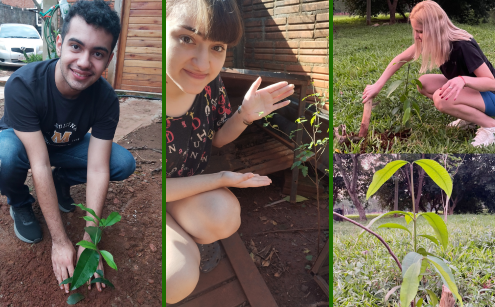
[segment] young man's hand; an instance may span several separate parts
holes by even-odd
[[[102,261],[102,257],[100,256],[98,265],[97,270],[102,270],[100,271],[104,272],[103,262]],[[100,292],[102,291],[102,287],[106,289],[106,285],[98,282],[97,281],[96,286],[97,290]],[[79,246],[77,255],[77,259],[78,261],[81,254],[84,250],[86,248]],[[91,279],[90,279],[87,284],[88,284],[88,290],[91,290]],[[94,275],[95,279],[96,278],[104,277],[96,273]],[[91,241],[89,238],[84,238],[84,240]]]
[[[74,266],[75,250],[72,244],[69,240],[67,240],[60,242],[53,242],[52,247],[52,264],[54,273],[57,280],[59,284],[66,279],[73,275],[74,271]],[[60,289],[65,290],[66,293],[69,293],[69,283],[64,285],[60,285]]]
[[[259,119],[282,107],[287,106],[290,102],[289,100],[275,104],[279,101],[288,97],[294,93],[294,85],[286,83],[285,81],[270,85],[262,89],[258,89],[262,81],[260,76],[251,86],[244,98],[242,105],[243,119],[248,122],[251,122]]]
[[[221,178],[224,182],[226,187],[245,188],[251,187],[255,187],[268,186],[272,182],[270,178],[266,176],[261,176],[257,174],[249,173],[240,173],[228,171],[223,171],[219,173],[223,176]]]

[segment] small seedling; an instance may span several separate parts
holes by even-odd
[[[92,242],[82,240],[76,244],[85,248],[85,249],[81,254],[76,265],[73,276],[64,280],[60,285],[67,284],[71,284],[70,290],[75,290],[89,281],[92,276],[96,273],[102,276],[93,280],[90,283],[95,283],[99,282],[114,288],[114,285],[108,280],[104,278],[102,270],[97,270],[100,257],[102,257],[111,268],[117,270],[112,254],[107,251],[98,249],[97,245],[101,240],[103,228],[113,225],[121,220],[121,216],[117,212],[113,212],[106,218],[99,218],[92,209],[86,207],[82,204],[77,204],[78,207],[85,211],[89,212],[93,217],[89,216],[82,217],[84,220],[93,222],[100,226],[96,226],[85,227],[85,231],[89,234]],[[85,298],[81,293],[76,293],[69,296],[67,302],[69,305],[73,305]],[[99,221],[97,224],[94,218]]]

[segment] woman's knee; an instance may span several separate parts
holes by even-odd
[[[228,237],[237,231],[240,226],[241,222],[240,214],[241,210],[239,202],[235,195],[227,189],[223,188],[215,191],[215,198],[209,205],[209,215],[208,219],[211,229],[218,237],[218,239],[223,239]]]
[[[136,163],[134,158],[132,154],[127,150],[121,146],[114,143],[112,147],[112,152],[110,162],[111,176],[110,180],[115,181],[121,181],[126,179],[132,174],[133,174],[136,168]]]
[[[435,106],[440,112],[445,113],[445,111],[448,105],[447,104],[448,102],[440,97],[440,90],[438,89],[433,95],[433,101]]]

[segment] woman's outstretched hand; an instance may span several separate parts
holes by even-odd
[[[262,89],[258,89],[262,81],[260,76],[251,86],[246,94],[242,103],[242,107],[243,119],[248,122],[251,122],[259,119],[282,107],[286,106],[290,103],[289,99],[277,104],[274,103],[286,98],[294,93],[294,85],[284,81],[270,85]]]
[[[362,103],[364,104],[378,95],[381,89],[381,87],[375,84],[369,85],[368,84],[363,92],[362,100],[363,99]]]
[[[249,173],[240,173],[228,171],[223,171],[219,173],[222,175],[221,179],[225,182],[225,186],[228,187],[242,188],[255,187],[268,186],[272,182],[270,178],[266,176],[261,176],[257,174]]]
[[[463,88],[464,88],[465,84],[464,80],[460,77],[455,77],[455,78],[448,80],[440,89],[439,96],[443,99],[447,100],[451,97],[453,96],[453,100],[454,102]]]

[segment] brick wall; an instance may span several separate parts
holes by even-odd
[[[260,70],[302,74],[311,76],[316,91],[322,93],[329,90],[329,71],[328,67],[329,47],[328,39],[329,33],[329,0],[242,0],[241,9],[245,25],[243,63],[244,68]]]
[[[1,0],[0,3],[11,6],[21,8],[34,8],[36,7],[32,0]]]

